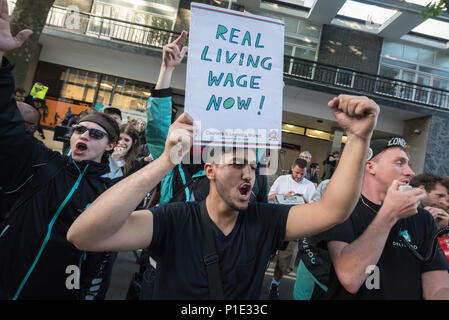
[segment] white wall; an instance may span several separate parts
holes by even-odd
[[[44,33],[40,38],[40,42],[43,46],[40,58],[41,61],[68,66],[72,67],[141,81],[156,84],[162,57],[147,56],[126,52],[62,38],[51,36]],[[178,67],[173,77],[172,82],[172,87],[183,89],[185,85],[186,64],[183,64]]]

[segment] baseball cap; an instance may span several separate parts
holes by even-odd
[[[397,147],[404,149],[407,147],[407,143],[405,138],[400,136],[396,136],[388,140],[389,139],[379,139],[373,140],[371,141],[367,156],[366,161],[368,161],[372,159],[380,153],[388,148]]]

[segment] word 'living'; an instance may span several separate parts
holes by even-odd
[[[213,71],[209,71],[208,80],[208,87],[214,86],[233,87],[235,86],[253,89],[260,89],[258,79],[261,79],[261,76],[250,76],[243,74],[235,76],[230,72],[226,75],[222,72],[218,75],[214,75]],[[270,71],[272,67],[271,57],[266,57],[254,56],[250,54],[240,53],[239,59],[236,60],[238,53],[226,50],[224,54],[222,49],[218,49],[214,60],[218,63],[223,62],[230,64],[238,60],[238,66],[243,66],[257,68],[260,66],[263,69]],[[254,48],[265,48],[261,41],[261,33],[257,33],[254,43],[250,31],[245,31],[241,38],[241,30],[234,28],[228,29],[225,25],[218,24],[215,39],[226,41],[233,44],[250,47],[254,44]],[[219,111],[223,100],[223,108],[227,110],[233,108],[236,103],[236,98],[230,97],[224,99],[213,94],[209,100],[206,110],[208,111],[212,109]],[[252,100],[250,97],[246,99],[237,96],[237,106],[239,110],[248,110]],[[208,57],[209,47],[206,45],[203,49],[201,56],[202,61],[213,62],[212,58]],[[258,116],[265,100],[265,96],[260,97]],[[225,57],[222,59],[222,54]]]

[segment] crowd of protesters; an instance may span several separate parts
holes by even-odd
[[[164,47],[159,77],[145,108],[148,121],[123,121],[120,109],[108,108],[101,112],[93,110],[80,115],[69,114],[64,120],[71,133],[62,153],[51,150],[33,136],[40,128],[42,101],[27,100],[26,91],[14,88],[13,68],[4,53],[20,48],[33,31],[26,29],[13,38],[9,29],[6,0],[2,0],[0,19],[0,165],[0,299],[54,299],[103,300],[110,286],[112,270],[118,252],[140,250],[139,271],[133,278],[127,299],[259,299],[263,290],[268,290],[270,299],[278,300],[282,277],[297,270],[295,289],[291,294],[296,299],[430,299],[449,299],[449,263],[439,246],[430,258],[427,253],[434,235],[445,236],[449,221],[449,179],[432,173],[416,175],[410,167],[406,140],[400,137],[384,140],[371,140],[380,110],[374,101],[365,97],[341,95],[329,101],[329,108],[349,138],[343,151],[335,150],[320,165],[309,151],[302,151],[292,164],[290,173],[280,177],[269,187],[260,150],[193,146],[193,119],[185,113],[176,117],[172,108],[171,77],[187,52],[185,30],[176,40]],[[315,255],[328,254],[327,259],[316,259],[327,265],[327,276],[322,279],[300,254],[303,241],[309,241]],[[270,261],[275,265],[273,278],[269,288],[261,287]],[[379,269],[380,279],[371,287],[365,284],[375,267]],[[201,153],[201,163],[180,160],[194,157]],[[317,288],[324,292],[316,295]]]

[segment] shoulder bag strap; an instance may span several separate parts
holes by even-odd
[[[213,235],[213,231],[209,221],[208,220],[208,215],[205,200],[200,202],[201,214],[201,220],[202,228],[204,236],[204,262],[206,266],[208,279],[209,290],[210,300],[224,300],[223,290],[219,265],[219,257],[216,251],[215,241]]]

